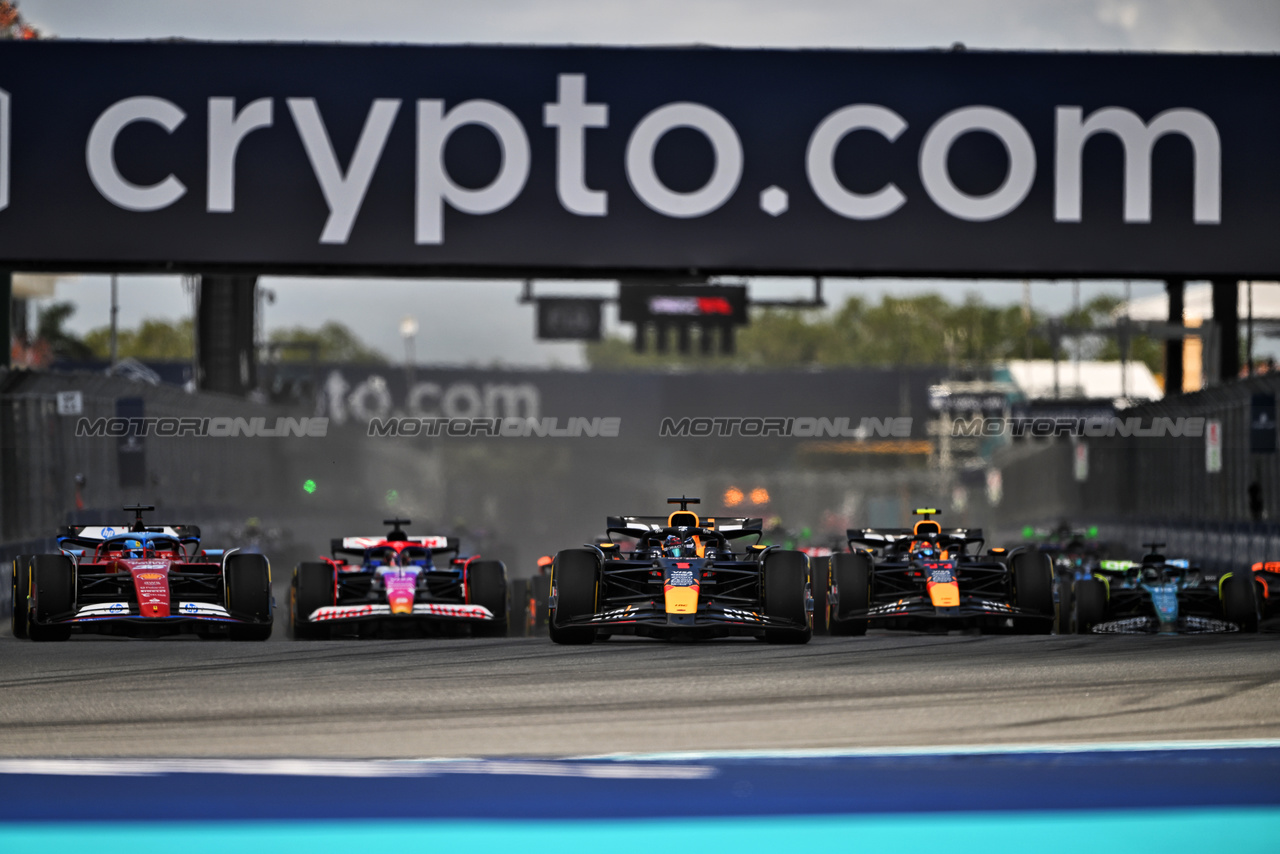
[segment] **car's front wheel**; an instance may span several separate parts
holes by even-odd
[[[71,618],[74,609],[75,595],[75,569],[71,559],[63,555],[36,555],[31,559],[30,568],[32,599],[28,629],[28,635],[32,641],[67,641],[71,633],[71,625],[55,623],[51,621]]]
[[[510,596],[505,565],[499,561],[481,561],[477,560],[472,562],[468,568],[468,585],[471,603],[483,606],[493,614],[494,620],[473,623],[471,628],[473,637],[506,637],[508,633],[508,617]]]
[[[789,626],[765,629],[765,641],[774,644],[806,644],[812,636],[806,604],[806,595],[808,591],[809,569],[807,557],[800,551],[776,551],[766,555],[762,566],[763,608],[765,616]]]
[[[13,637],[20,639],[28,638],[28,627],[29,611],[28,598],[30,586],[30,566],[33,555],[20,555],[14,558],[12,565],[12,599],[11,626]]]
[[[1083,579],[1075,583],[1074,590],[1075,631],[1079,634],[1086,634],[1091,632],[1094,626],[1105,621],[1107,590],[1104,582],[1096,579]]]
[[[335,587],[334,570],[331,565],[323,562],[303,562],[296,567],[290,590],[290,628],[294,639],[310,640],[328,638],[328,626],[310,622],[309,617],[321,608],[335,604]]]
[[[269,563],[262,554],[234,554],[227,557],[225,565],[227,596],[227,609],[234,617],[251,621],[246,624],[230,624],[228,632],[230,640],[265,641],[270,637],[272,630],[272,596]]]
[[[1235,572],[1221,583],[1221,597],[1224,619],[1236,625],[1241,632],[1256,632],[1258,628],[1258,617],[1253,578],[1249,575]]]
[[[1014,577],[1015,604],[1020,609],[1043,615],[1046,619],[1015,620],[1015,629],[1026,634],[1047,634],[1052,633],[1054,610],[1052,563],[1047,555],[1036,551],[1028,551],[1015,554],[1010,562],[1010,568]]]
[[[563,550],[556,555],[552,568],[551,585],[556,604],[550,611],[548,623],[550,638],[557,644],[579,645],[592,643],[596,638],[596,628],[592,626],[581,626],[565,625],[575,618],[590,617],[597,612],[599,561],[595,553],[587,549]]]
[[[865,614],[870,606],[870,590],[871,562],[868,555],[861,553],[838,553],[830,556],[832,579],[837,594],[831,617],[831,634],[839,636],[862,636],[866,634],[869,621],[864,617],[851,617],[850,614]]]

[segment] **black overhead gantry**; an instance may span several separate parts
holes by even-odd
[[[1259,110],[1280,86],[1278,56],[927,51],[753,50],[698,48],[583,48],[46,41],[0,43],[0,269],[53,271],[171,271],[204,275],[198,326],[205,384],[233,391],[252,382],[250,277],[268,273],[491,278],[690,278],[772,275],[1050,279],[1119,279],[1213,280],[1224,378],[1237,370],[1234,281],[1280,278],[1280,161],[1273,153],[1276,118]],[[0,275],[0,304],[7,305],[7,276]]]

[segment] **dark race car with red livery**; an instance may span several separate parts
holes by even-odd
[[[14,560],[13,632],[16,637],[42,641],[64,641],[74,633],[118,634],[140,636],[193,633],[201,637],[240,640],[265,640],[271,635],[273,611],[269,563],[264,555],[200,547],[200,529],[193,525],[147,525],[142,514],[155,508],[136,504],[123,509],[135,513],[134,523],[121,526],[69,526],[58,535],[59,554],[23,555]]]
[[[507,635],[509,593],[505,566],[501,561],[459,556],[459,538],[443,536],[410,536],[402,529],[411,523],[404,518],[383,521],[393,529],[385,536],[349,537],[331,540],[331,556],[296,566],[290,590],[290,624],[293,636],[299,639],[325,639],[335,635],[374,636],[384,630],[440,633],[469,628],[471,636],[498,637]]]

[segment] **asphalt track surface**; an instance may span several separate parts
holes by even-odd
[[[135,640],[77,637],[66,643],[40,644],[17,640],[0,634],[0,756],[345,757],[589,756],[599,754],[985,744],[1026,744],[1280,738],[1280,638],[1275,635],[1036,637],[878,634],[862,638],[817,638],[806,646],[772,646],[749,640],[678,644],[618,638],[589,647],[559,647],[544,639],[452,639],[237,643],[189,639]]]

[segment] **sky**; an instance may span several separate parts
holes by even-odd
[[[660,45],[700,43],[728,46],[923,48],[963,43],[971,48],[1013,49],[1268,52],[1280,51],[1280,0],[848,0],[652,0],[646,3],[612,0],[252,0],[20,0],[20,12],[37,27],[60,38],[127,39],[160,38],[297,41]],[[540,367],[582,367],[581,345],[535,342],[533,306],[518,304],[518,282],[331,279],[264,277],[260,283],[275,295],[263,312],[265,329],[340,321],[395,361],[405,356],[398,328],[405,315],[416,317],[421,327],[416,349],[419,362]],[[971,291],[996,304],[1021,303],[1024,291],[1020,282],[946,282],[923,280],[830,280],[825,296],[834,308],[855,292],[873,300],[886,293],[946,292],[957,299]],[[147,317],[174,319],[191,315],[191,304],[177,276],[121,276],[119,323],[128,329]],[[55,299],[74,301],[78,308],[69,325],[79,333],[109,322],[109,277],[81,276],[60,282]],[[1069,283],[1032,283],[1032,305],[1051,314],[1069,310],[1075,291]],[[538,282],[538,294],[612,295],[615,286],[606,282]],[[802,296],[813,286],[805,280],[752,280],[753,297]],[[1125,283],[1085,282],[1078,288],[1083,301],[1098,293],[1126,293]],[[1127,287],[1134,297],[1161,292],[1158,282],[1137,282]],[[609,329],[622,330],[607,314]]]

